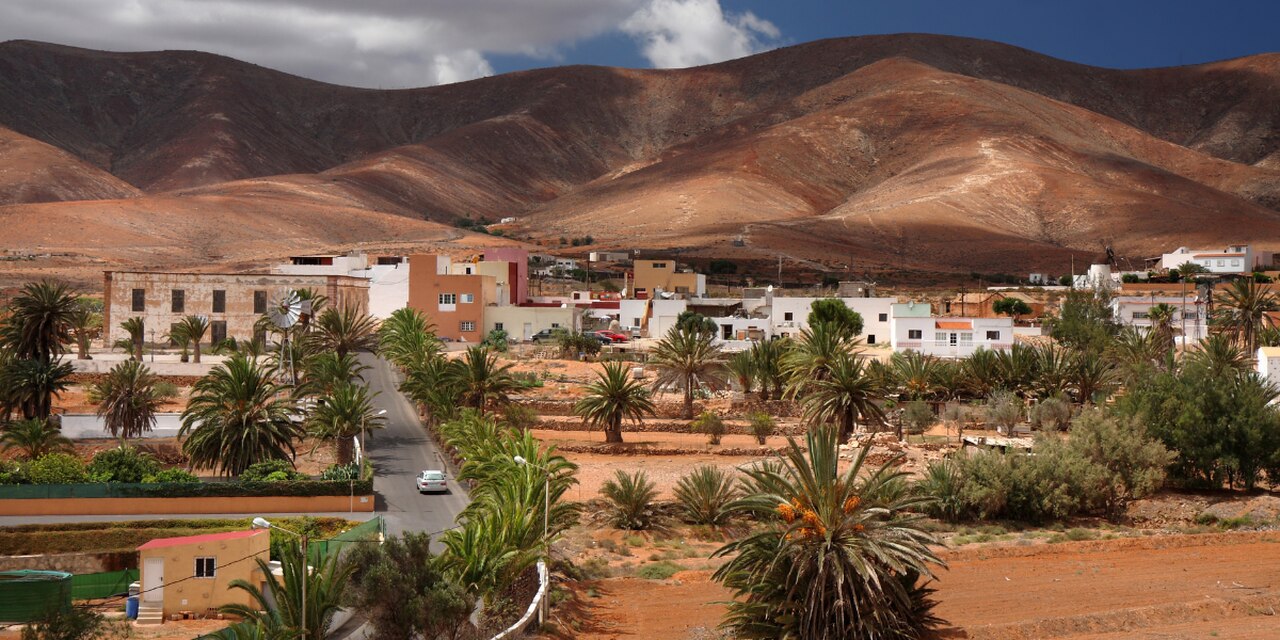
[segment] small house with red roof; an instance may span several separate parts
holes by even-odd
[[[138,547],[141,586],[139,622],[161,616],[167,619],[175,614],[203,616],[216,612],[217,608],[226,604],[251,602],[244,590],[230,589],[230,582],[239,579],[261,587],[265,579],[258,567],[256,559],[269,560],[269,530],[243,530],[181,537],[154,539]]]

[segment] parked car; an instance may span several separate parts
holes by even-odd
[[[561,335],[565,333],[563,329],[544,329],[532,335],[531,341],[536,344],[553,343],[558,341]]]
[[[614,340],[606,335],[603,335],[597,332],[590,332],[583,335],[597,339],[603,345],[608,345],[613,344]]]
[[[443,471],[435,470],[423,470],[417,477],[415,481],[417,489],[420,493],[437,492],[448,492],[446,477]]]
[[[613,343],[628,342],[628,337],[624,334],[608,330],[600,330],[595,332],[597,334],[609,338]]]

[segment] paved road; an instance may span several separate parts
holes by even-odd
[[[377,512],[384,515],[390,535],[410,531],[435,533],[454,526],[455,518],[469,502],[465,492],[450,479],[450,492],[446,494],[418,494],[413,480],[422,469],[445,469],[439,452],[420,424],[415,409],[398,390],[398,374],[388,362],[371,354],[360,354],[361,361],[372,368],[364,373],[370,390],[378,394],[374,402],[378,409],[387,409],[385,428],[369,432],[367,439],[368,454],[374,462],[376,473],[374,485]]]

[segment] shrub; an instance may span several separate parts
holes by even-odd
[[[654,580],[665,580],[670,578],[677,573],[684,570],[684,567],[670,561],[662,561],[646,564],[639,568],[637,572],[637,576],[645,579]]]
[[[178,387],[173,383],[166,380],[158,380],[153,387],[154,393],[156,397],[163,401],[168,401],[176,398],[179,394]]]
[[[290,461],[281,459],[273,459],[255,463],[249,466],[238,478],[241,482],[275,482],[305,480],[307,476],[296,471]]]
[[[1063,397],[1055,396],[1039,401],[1030,411],[1030,421],[1032,426],[1037,429],[1065,430],[1070,423],[1074,412],[1071,403]]]
[[[509,345],[509,335],[505,330],[495,329],[490,331],[482,341],[481,345],[486,347],[495,352],[507,352]]]
[[[916,400],[905,403],[901,416],[902,423],[907,433],[916,434],[922,433],[935,423],[937,419],[928,403],[924,401]]]
[[[988,398],[986,407],[988,420],[997,426],[1003,428],[1006,433],[1011,433],[1013,427],[1023,419],[1024,405],[1021,399],[1009,391],[1000,390],[992,393]]]
[[[721,525],[729,520],[731,513],[728,507],[737,495],[734,481],[730,473],[709,465],[699,467],[679,480],[674,490],[674,494],[683,512],[684,519],[689,523],[707,525]]]
[[[359,465],[354,462],[346,465],[334,464],[329,466],[321,473],[320,480],[333,481],[347,481],[359,479],[360,470]]]
[[[751,434],[756,438],[759,445],[765,445],[769,436],[773,435],[776,429],[776,423],[773,417],[762,411],[758,411],[752,413],[749,417]]]
[[[193,474],[185,470],[177,468],[164,469],[144,477],[142,481],[145,483],[196,483],[200,482],[199,478]]]
[[[84,463],[77,456],[66,453],[51,453],[40,457],[27,465],[26,472],[31,484],[67,484],[84,483],[89,480]]]
[[[29,481],[22,466],[15,461],[0,461],[0,485],[25,484]]]
[[[958,464],[949,459],[929,462],[922,477],[915,485],[915,490],[918,494],[935,499],[925,505],[926,514],[950,522],[956,522],[971,515],[970,507],[964,498],[963,491],[965,478]]]
[[[564,357],[575,358],[580,354],[587,355],[593,355],[599,353],[601,349],[601,342],[596,338],[583,333],[575,333],[565,332],[557,335],[557,342]]]
[[[1110,516],[1118,515],[1129,500],[1146,497],[1160,488],[1163,483],[1167,466],[1177,457],[1161,443],[1149,437],[1144,427],[1135,421],[1106,416],[1099,409],[1082,413],[1072,424],[1070,439],[1067,446],[1072,452],[1089,461],[1093,465],[1083,480],[1083,493],[1093,508],[1101,508]]]
[[[534,410],[527,406],[515,403],[509,403],[503,410],[503,422],[509,427],[523,431],[534,427],[539,424],[538,414]]]
[[[726,431],[726,427],[722,419],[715,413],[709,411],[705,411],[691,422],[690,427],[693,432],[707,434],[710,445],[719,445],[723,436]]]
[[[90,477],[96,482],[140,483],[146,476],[156,474],[160,469],[160,465],[153,456],[134,447],[128,446],[121,446],[96,453],[87,468]]]
[[[608,516],[611,523],[618,528],[632,530],[646,530],[652,523],[652,503],[657,494],[655,485],[649,481],[645,472],[639,471],[631,475],[621,470],[617,470],[614,478],[604,482],[600,491],[608,503]]]

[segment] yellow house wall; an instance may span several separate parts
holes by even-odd
[[[166,619],[172,614],[187,611],[202,613],[226,604],[248,604],[250,600],[247,593],[239,589],[231,589],[230,583],[238,578],[259,586],[263,578],[253,558],[269,559],[269,533],[263,530],[256,535],[243,538],[167,547],[140,551],[139,566],[145,571],[147,558],[164,557],[164,571],[163,609]],[[218,568],[214,578],[194,578],[196,557],[215,557]],[[232,561],[249,558],[239,562]]]

